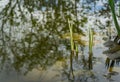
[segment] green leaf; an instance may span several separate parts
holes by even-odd
[[[115,11],[115,7],[114,0],[108,0],[108,2],[110,6],[113,18],[115,25],[118,35],[119,37],[120,35],[120,29],[116,16]]]

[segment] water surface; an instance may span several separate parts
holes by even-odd
[[[107,11],[107,7],[103,5],[98,5],[91,1],[91,3],[86,0],[85,2],[81,0],[75,0],[75,2],[71,0],[70,1],[60,0],[21,0],[0,0],[0,81],[5,82],[111,82],[109,81],[119,82],[120,73],[119,60],[116,64],[114,61],[108,59],[106,55],[102,53],[107,48],[102,44],[106,41],[104,39],[108,38],[116,33],[112,23],[111,16],[109,9],[109,7]],[[88,28],[91,27],[95,32],[94,39],[93,54],[89,54],[88,43],[84,46],[80,44],[78,46],[78,53],[72,54],[70,46],[70,39],[61,37],[68,33],[69,33],[68,17],[73,24],[73,32],[78,34],[87,35],[82,38],[88,42]],[[98,0],[103,4],[107,4],[106,1]],[[96,6],[100,6],[99,8]],[[89,5],[86,4],[90,3]],[[112,28],[105,28],[110,27]]]

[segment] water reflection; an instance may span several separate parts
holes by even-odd
[[[38,65],[42,68],[45,69],[46,69],[46,66],[48,66],[52,64],[57,60],[61,60],[63,57],[62,53],[56,49],[59,49],[57,48],[58,46],[57,47],[58,42],[55,42],[58,40],[54,40],[54,36],[53,38],[46,37],[42,37],[41,41],[40,39],[39,41],[39,37],[35,37],[37,36],[32,34],[28,36],[20,42],[15,45],[13,46],[15,47],[8,46],[11,48],[9,49],[5,49],[9,51],[10,55],[11,62],[12,60],[13,62],[12,64],[16,70],[20,70],[22,67],[27,68],[28,71],[32,69]],[[2,54],[1,56],[8,56],[6,57],[5,58],[9,58],[9,56],[7,55]],[[50,38],[52,42],[52,39],[54,43],[49,42]],[[4,58],[2,60],[7,61]]]
[[[10,76],[14,76],[13,75],[17,77],[17,82],[22,82],[20,81],[26,82],[25,78],[28,76],[29,77],[36,77],[35,81],[39,81],[46,82],[50,80],[53,82],[54,80],[56,81],[54,82],[63,80],[61,81],[82,82],[87,82],[91,81],[96,82],[97,80],[96,74],[93,70],[93,66],[97,64],[92,62],[99,62],[93,59],[93,53],[89,54],[85,54],[84,52],[89,52],[84,50],[86,46],[79,45],[77,44],[81,44],[85,43],[82,40],[81,42],[78,34],[81,34],[84,35],[84,30],[86,30],[87,25],[86,27],[87,22],[89,22],[87,14],[88,15],[89,15],[88,11],[90,12],[91,10],[96,8],[91,7],[90,5],[94,3],[94,7],[96,3],[92,0],[83,0],[73,0],[75,1],[70,0],[64,1],[66,0],[7,0],[7,3],[3,0],[4,4],[4,6],[0,8],[0,62],[1,66],[0,67],[0,71],[3,71],[3,74],[1,73],[5,81],[3,82],[7,82],[5,76],[9,75],[7,79],[11,79],[15,80],[15,78]],[[75,38],[75,41],[79,41],[76,44],[78,47],[76,51],[80,51],[81,52],[70,53],[70,44],[69,40],[66,40],[60,37],[63,35],[69,32],[67,20],[68,18],[72,21],[74,29],[73,30],[74,33],[78,33],[77,35],[75,34],[77,38]],[[97,24],[98,23],[102,23],[98,20],[94,20],[98,22],[96,23],[99,28],[101,25]],[[30,78],[26,81],[32,81],[34,80]],[[109,8],[106,8],[105,11],[109,12]],[[101,15],[105,12],[101,10],[100,14]],[[94,11],[94,15],[96,13],[95,12],[99,12],[98,10]],[[90,4],[87,7],[86,4]],[[79,6],[82,2],[83,4]],[[6,71],[8,73],[5,75]],[[57,78],[58,79],[53,79],[53,78]],[[109,16],[108,12],[107,15]],[[105,26],[102,25],[104,28]],[[53,74],[53,76],[50,75]],[[62,66],[61,64],[62,61]],[[8,74],[10,73],[11,75]],[[32,76],[29,75],[34,75]],[[2,82],[1,78],[0,79]]]

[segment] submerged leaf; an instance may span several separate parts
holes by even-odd
[[[84,46],[87,45],[87,41],[83,40],[83,37],[86,35],[75,33],[73,33],[73,41],[76,43]],[[62,35],[62,38],[65,39],[70,39],[70,33],[66,33]]]
[[[79,39],[78,44],[85,46],[88,45],[87,41],[81,40],[80,41]]]
[[[73,33],[73,40],[75,41],[79,41],[81,38],[85,36],[86,35],[75,33]],[[66,39],[70,39],[70,33],[66,33],[62,35],[62,38]]]

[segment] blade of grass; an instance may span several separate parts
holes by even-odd
[[[114,0],[108,0],[111,10],[113,19],[115,24],[115,26],[117,30],[118,36],[120,36],[120,29],[116,16],[115,11],[115,7]]]
[[[93,41],[93,33],[90,27],[89,30],[89,53],[92,53]]]
[[[93,44],[93,32],[91,28],[89,28],[89,53],[88,64],[89,70],[93,69],[92,59],[93,55],[93,50],[92,52]]]
[[[70,22],[69,18],[68,21],[70,34],[70,39],[71,47],[71,51],[74,51],[74,47],[73,36],[73,30],[72,32],[73,27],[71,23]]]

